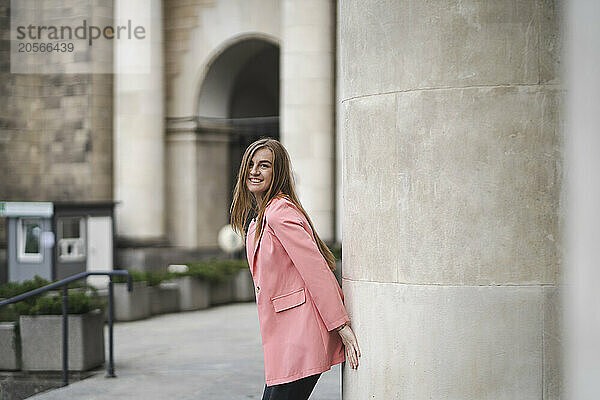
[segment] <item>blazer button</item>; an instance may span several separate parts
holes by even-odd
[[[260,290],[260,288],[258,285],[256,288],[256,293],[258,294]]]

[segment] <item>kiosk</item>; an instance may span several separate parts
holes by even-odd
[[[77,203],[73,202],[0,202],[0,217],[7,217],[7,258],[8,280],[19,282],[32,279],[36,275],[48,280],[58,280],[84,271],[113,270],[115,257],[114,246],[114,202]],[[105,287],[109,277],[101,276],[88,277],[88,283],[98,287]]]

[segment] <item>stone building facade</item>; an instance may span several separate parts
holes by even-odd
[[[0,199],[4,201],[111,201],[113,197],[113,110],[112,75],[100,75],[52,74],[39,75],[10,73],[10,0],[0,0],[0,162]],[[6,228],[4,219],[0,219],[0,266],[0,282],[6,281]],[[78,1],[64,1],[65,9]]]
[[[4,200],[56,201],[77,200],[112,200],[113,195],[112,186],[112,75],[85,75],[63,74],[50,75],[10,74],[10,0],[1,0],[0,5],[1,21],[0,25],[1,39],[0,76],[2,133],[0,137],[0,157],[3,166],[0,170],[0,197]],[[65,1],[65,10],[68,4],[76,1]],[[75,62],[74,58],[66,61]]]

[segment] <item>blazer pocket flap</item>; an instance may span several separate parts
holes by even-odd
[[[278,296],[271,298],[272,303],[276,312],[278,312],[292,308],[302,304],[305,302],[305,291],[303,287],[290,293]]]

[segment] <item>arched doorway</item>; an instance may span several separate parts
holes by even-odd
[[[252,141],[264,136],[279,138],[279,47],[270,41],[260,38],[248,38],[236,42],[227,47],[214,58],[207,68],[199,93],[196,119],[198,136],[198,237],[200,245],[216,241],[216,233],[229,219],[229,207],[243,152]]]

